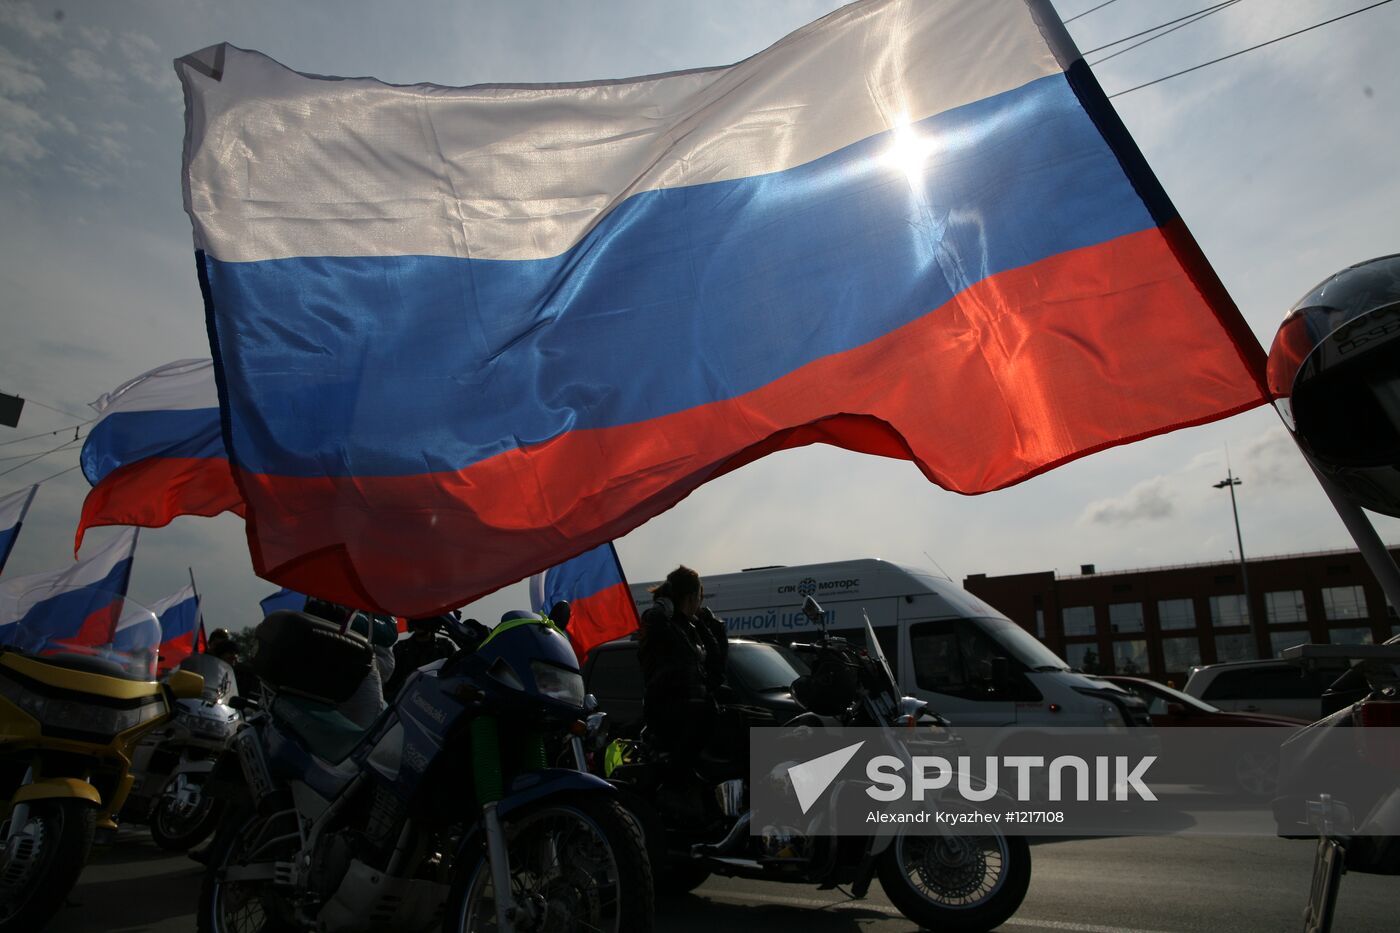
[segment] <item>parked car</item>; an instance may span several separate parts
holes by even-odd
[[[744,706],[744,718],[752,725],[779,725],[802,713],[804,709],[791,694],[791,683],[799,675],[807,672],[807,666],[797,654],[785,646],[744,639],[730,638],[727,667],[727,695],[722,698],[726,706]],[[644,688],[637,652],[639,644],[634,635],[596,646],[590,653],[583,669],[586,690],[597,698],[600,709],[608,714],[613,735],[632,736],[641,725]]]
[[[1336,662],[1301,672],[1298,666],[1279,659],[1266,659],[1212,664],[1193,668],[1183,689],[1185,693],[1225,711],[1287,716],[1314,722],[1324,714],[1322,694],[1347,668],[1346,662]]]
[[[1310,720],[1257,713],[1227,711],[1176,689],[1142,678],[1119,676],[1101,677],[1135,694],[1146,703],[1154,728],[1161,729],[1162,759],[1168,777],[1186,782],[1225,786],[1258,797],[1271,797],[1277,788],[1279,759],[1278,745]],[[1185,732],[1182,727],[1194,729],[1223,729],[1247,727],[1263,730],[1279,730],[1273,735],[1254,741],[1231,741],[1218,757],[1202,755],[1206,741],[1225,737]]]

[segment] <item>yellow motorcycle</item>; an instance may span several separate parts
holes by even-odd
[[[39,931],[52,917],[78,879],[95,839],[110,839],[117,827],[116,818],[134,782],[130,770],[133,749],[145,734],[170,719],[177,699],[201,696],[203,678],[187,671],[175,671],[164,685],[154,679],[161,627],[152,612],[121,596],[96,596],[91,588],[74,588],[70,594],[48,589],[39,597],[19,599],[40,608],[0,629],[0,743],[0,933]]]

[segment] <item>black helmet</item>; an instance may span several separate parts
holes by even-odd
[[[1308,293],[1292,308],[1279,330],[1268,356],[1268,382],[1283,419],[1316,468],[1342,487],[1359,506],[1400,517],[1400,253],[1363,262],[1336,273]]]

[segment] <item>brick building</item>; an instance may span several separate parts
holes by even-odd
[[[1186,670],[1195,664],[1276,656],[1284,647],[1305,642],[1378,643],[1400,632],[1400,623],[1358,550],[1278,556],[1247,561],[1251,604],[1246,611],[1238,563],[1196,564],[1098,573],[1088,564],[1078,576],[1057,576],[1054,570],[997,576],[976,573],[964,579],[963,586],[1038,637],[1073,666],[1092,672],[1134,673],[1182,684]],[[1251,610],[1264,620],[1266,644],[1258,642],[1248,623]]]

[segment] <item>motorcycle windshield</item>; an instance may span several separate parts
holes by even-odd
[[[204,680],[203,701],[214,705],[227,704],[229,699],[238,695],[235,673],[232,667],[220,658],[207,654],[193,654],[182,660],[178,666],[182,670],[186,670],[201,675]]]
[[[161,634],[159,621],[149,609],[124,595],[88,586],[44,586],[15,593],[0,586],[0,645],[51,663],[125,679],[154,681]]]

